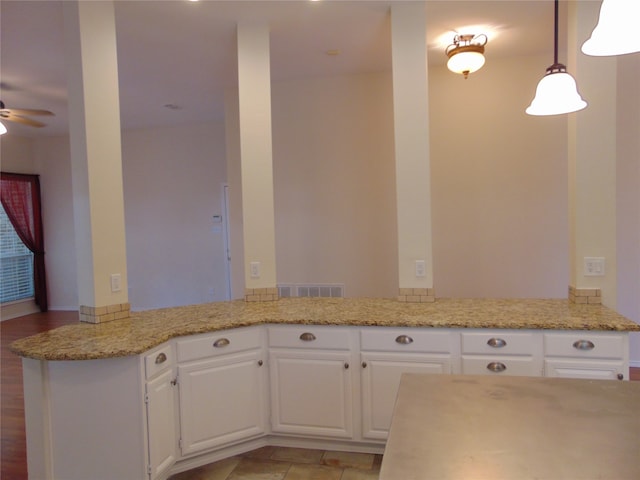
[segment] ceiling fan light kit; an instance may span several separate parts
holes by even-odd
[[[603,0],[600,11],[599,18],[590,38],[584,42],[581,49],[584,54],[592,56],[612,56],[640,52],[640,36],[638,32],[638,21],[640,21],[640,0]]]
[[[468,34],[459,34],[454,37],[453,43],[446,48],[445,52],[449,59],[446,65],[452,72],[462,74],[466,80],[469,74],[479,70],[485,64],[484,50],[487,40],[486,35],[482,34],[478,35]]]
[[[46,126],[46,124],[27,117],[31,116],[52,116],[55,114],[47,110],[35,109],[24,109],[6,108],[4,102],[0,101],[0,119],[39,128]],[[0,135],[6,133],[6,127],[0,123]]]
[[[6,133],[7,131],[6,127],[1,123],[3,122],[0,122],[0,135],[2,135]]]
[[[525,110],[527,114],[538,116],[556,115],[578,111],[583,109],[587,106],[587,102],[583,100],[577,90],[577,86],[574,79],[570,74],[566,72],[566,67],[562,64],[558,62],[558,0],[555,0],[554,31],[554,64],[547,68],[545,76],[539,82],[536,90],[536,94],[530,106]]]

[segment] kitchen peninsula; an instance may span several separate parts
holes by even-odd
[[[23,358],[29,478],[156,479],[265,445],[304,446],[381,453],[387,438],[395,396],[402,372],[628,379],[628,331],[640,331],[640,326],[604,306],[572,304],[565,300],[440,299],[430,304],[411,304],[389,299],[321,299],[297,298],[261,303],[234,301],[138,312],[128,319],[98,324],[75,324],[14,342],[11,349]]]

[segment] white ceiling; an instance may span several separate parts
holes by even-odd
[[[389,7],[394,1],[337,0],[235,1],[139,1],[117,0],[115,4],[118,52],[122,127],[132,128],[204,122],[221,119],[223,114],[223,90],[236,84],[235,33],[238,20],[268,20],[271,30],[271,70],[273,83],[296,78],[391,70]],[[67,131],[67,98],[62,1],[1,0],[0,5],[0,60],[1,98],[7,107],[49,109],[57,115],[46,119],[48,126],[39,129],[4,121],[11,135],[56,135]],[[448,32],[461,31],[470,26],[479,25],[490,35],[486,50],[487,63],[498,57],[549,53],[549,65],[553,58],[553,2],[549,0],[508,0],[489,1],[427,0],[427,24],[430,66],[445,64],[444,46],[452,40],[452,32],[443,47],[440,37]],[[325,52],[334,49],[341,51],[338,56],[329,56]],[[179,110],[166,109],[165,104],[179,105]],[[540,65],[541,76],[548,64]]]

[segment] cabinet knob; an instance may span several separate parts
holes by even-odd
[[[344,368],[347,369],[349,369],[349,363],[345,362],[344,364]]]
[[[155,364],[160,364],[166,361],[167,359],[166,353],[162,352],[158,354],[155,360]]]
[[[222,338],[217,340],[213,343],[213,345],[214,347],[219,348],[227,346],[231,343],[230,342],[227,338]]]
[[[507,343],[504,339],[500,338],[497,338],[493,337],[495,338],[490,338],[487,342],[487,343],[490,347],[497,348],[501,348],[507,345]]]
[[[258,363],[258,366],[262,366],[263,364],[263,360],[260,360],[256,363]]]
[[[399,335],[395,340],[397,343],[406,345],[409,344],[413,343],[413,339],[410,336],[406,335]]]
[[[367,368],[367,364],[366,362],[362,362],[362,368]]]
[[[588,340],[577,340],[577,341],[573,343],[573,347],[579,350],[591,350],[595,347],[594,343]]]
[[[486,368],[491,371],[494,372],[501,372],[506,370],[507,369],[506,365],[500,362],[492,362],[488,364]]]
[[[619,380],[623,380],[624,378],[623,374],[622,373],[618,373],[620,374],[617,374],[617,379]]]
[[[177,384],[177,378],[176,378],[172,380],[171,380],[170,384],[173,386],[176,386]]]
[[[314,334],[309,332],[304,332],[306,333],[302,333],[299,338],[303,341],[314,341],[316,338]]]

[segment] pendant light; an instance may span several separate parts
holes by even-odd
[[[466,80],[469,74],[480,69],[485,64],[484,47],[487,42],[487,37],[483,34],[478,35],[468,34],[461,34],[454,37],[453,43],[446,48],[445,52],[449,59],[447,63],[448,69],[455,73],[462,74]]]
[[[637,31],[640,18],[640,0],[602,0],[598,23],[594,29],[591,36],[582,46],[582,53],[593,56],[612,56],[640,52],[640,36]]]
[[[526,110],[526,114],[539,116],[554,115],[568,113],[578,111],[584,109],[587,105],[578,92],[575,80],[570,74],[566,72],[566,66],[562,64],[558,63],[558,0],[555,0],[554,35],[554,64],[547,68],[545,75],[538,84],[535,97],[529,106]]]

